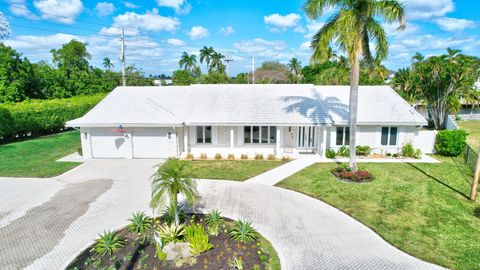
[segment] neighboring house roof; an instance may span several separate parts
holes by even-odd
[[[227,84],[225,85],[203,85],[156,87],[117,87],[101,102],[83,117],[67,122],[67,126],[77,127],[108,126],[122,125],[127,126],[167,126],[194,125],[242,125],[246,124],[273,125],[348,125],[349,86],[316,86],[308,84],[286,84],[282,85],[272,84]],[[425,119],[419,114],[392,89],[388,86],[359,86],[358,125],[427,125]]]

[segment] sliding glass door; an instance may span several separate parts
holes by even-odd
[[[316,127],[309,127],[301,126],[303,127],[298,127],[298,147],[301,148],[313,148],[315,147],[316,135]]]

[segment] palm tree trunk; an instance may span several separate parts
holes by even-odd
[[[358,100],[359,75],[360,66],[359,63],[359,53],[352,61],[351,65],[350,82],[350,90],[349,113],[349,147],[350,151],[349,162],[349,166],[354,172],[357,171],[356,156],[356,140],[357,122]]]
[[[175,225],[178,226],[179,224],[178,207],[177,209],[178,203],[177,192],[170,194],[171,198],[170,199],[170,210],[173,211],[174,216],[175,220]]]

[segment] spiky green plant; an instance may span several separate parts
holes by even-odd
[[[96,243],[94,246],[94,250],[96,254],[103,256],[107,255],[111,255],[118,250],[123,247],[123,240],[113,231],[107,231],[100,235],[99,234],[99,238],[95,241]]]
[[[233,227],[229,234],[230,237],[236,242],[249,243],[255,241],[257,238],[257,233],[253,227],[252,228],[251,222],[250,222],[242,220],[235,222]]]
[[[232,269],[243,270],[243,261],[241,257],[235,257],[229,260],[229,265]]]
[[[225,222],[221,216],[220,212],[217,210],[212,210],[206,215],[205,219],[205,223],[207,226],[208,233],[215,236],[218,235],[220,227],[224,225]]]
[[[191,224],[185,228],[185,235],[184,240],[190,243],[191,253],[193,255],[198,255],[204,252],[213,248],[213,245],[210,243],[208,234],[205,232],[204,227],[200,224],[194,225],[196,224]]]
[[[169,224],[165,224],[161,226],[160,225],[158,232],[162,241],[163,245],[165,245],[168,243],[173,242],[175,243],[181,240],[182,236],[185,235],[185,228],[184,224],[177,225],[173,224],[167,225]]]
[[[149,240],[152,227],[152,222],[151,218],[147,216],[144,212],[137,212],[132,215],[133,216],[127,220],[131,222],[128,227],[128,231],[131,233],[136,233],[139,238],[141,239],[141,243],[143,244],[147,242]]]

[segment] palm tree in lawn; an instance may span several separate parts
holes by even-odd
[[[216,69],[218,71],[222,68],[223,64],[222,59],[226,57],[222,54],[218,52],[214,52],[211,56],[211,67],[212,69]]]
[[[178,194],[182,194],[189,205],[193,205],[198,197],[198,193],[196,183],[190,176],[187,169],[187,164],[175,159],[170,159],[161,166],[156,173],[152,176],[153,180],[151,184],[152,190],[150,206],[154,209],[162,207],[168,202],[169,208],[175,219],[175,225],[179,226],[178,205]]]
[[[105,57],[103,60],[103,63],[102,64],[104,68],[109,70],[114,67],[114,65],[109,58]]]
[[[300,76],[301,70],[301,62],[296,58],[292,58],[287,65],[289,68],[293,77],[293,82],[296,83],[299,76]]]
[[[209,47],[205,46],[201,49],[200,50],[200,63],[203,63],[204,59],[205,60],[207,67],[207,72],[210,71],[210,63],[214,54],[216,53],[213,47]]]
[[[179,64],[180,68],[184,67],[184,70],[189,70],[191,71],[196,65],[196,57],[194,54],[190,55],[186,52],[183,52],[183,53],[180,60],[179,59]]]
[[[306,13],[309,18],[315,20],[321,17],[325,11],[331,8],[338,10],[338,12],[332,16],[314,36],[312,40],[311,45],[314,50],[313,57],[322,51],[326,51],[333,41],[340,49],[344,51],[350,62],[350,100],[349,104],[350,156],[349,166],[355,171],[357,170],[355,155],[358,102],[358,91],[359,81],[360,59],[362,58],[369,64],[377,64],[387,57],[388,53],[388,45],[387,36],[381,24],[377,19],[381,19],[387,23],[392,23],[396,22],[400,23],[399,29],[404,29],[406,25],[405,12],[403,4],[396,0],[307,0],[303,7]],[[375,42],[375,55],[370,51],[370,42]]]

